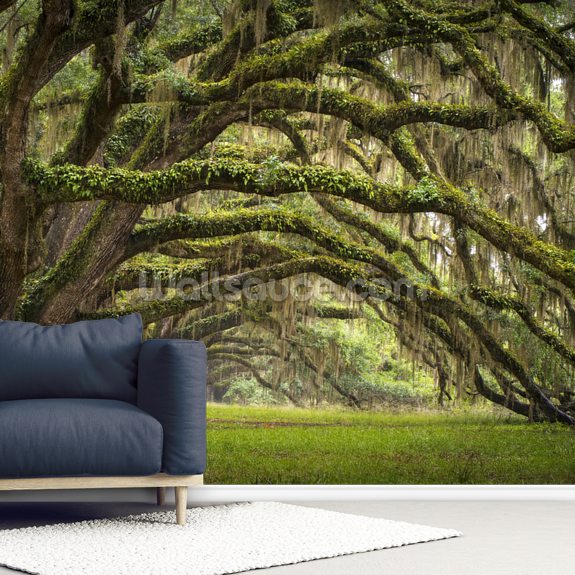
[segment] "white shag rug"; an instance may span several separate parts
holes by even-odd
[[[31,574],[52,575],[219,575],[394,547],[455,537],[462,534],[457,531],[273,502],[256,502],[189,509],[185,528],[175,524],[175,512],[158,512],[111,519],[103,519],[0,531],[0,565]]]

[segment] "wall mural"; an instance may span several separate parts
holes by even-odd
[[[202,339],[209,350],[207,483],[462,484],[575,484],[575,121],[575,22],[572,2],[407,0],[113,0],[50,0],[53,9],[44,18],[39,0],[0,0],[0,318],[52,324],[141,313],[147,337]]]

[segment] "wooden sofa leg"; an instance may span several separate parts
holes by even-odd
[[[165,505],[165,496],[166,494],[165,487],[158,487],[157,490],[157,506],[161,506]]]
[[[176,513],[177,524],[184,526],[186,522],[187,502],[187,492],[188,488],[185,486],[176,486],[175,489]]]

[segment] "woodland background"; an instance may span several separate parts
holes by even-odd
[[[147,336],[203,339],[209,351],[210,481],[230,483],[575,483],[575,123],[575,11],[572,1],[352,0],[0,0],[0,317],[51,324],[141,312]]]

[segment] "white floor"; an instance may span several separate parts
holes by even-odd
[[[551,575],[575,572],[575,502],[571,501],[448,501],[371,501],[309,502],[299,504],[353,513],[420,523],[461,530],[465,535],[460,538],[368,553],[250,572],[256,575],[450,575]],[[22,502],[8,502],[0,500],[0,529],[109,516],[148,511],[153,508],[150,504]],[[16,573],[0,567],[0,574],[7,575]]]

